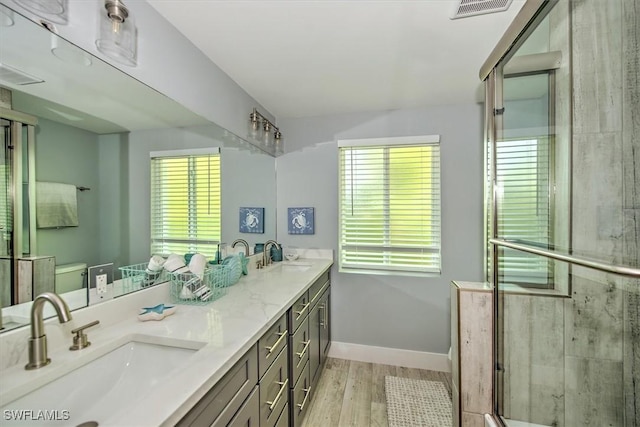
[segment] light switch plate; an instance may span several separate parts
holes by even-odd
[[[109,300],[113,298],[113,270],[114,266],[113,263],[99,265],[88,267],[89,305],[90,305]]]

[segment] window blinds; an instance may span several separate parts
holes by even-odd
[[[414,272],[440,272],[440,177],[439,138],[413,138],[412,144],[403,144],[401,139],[394,144],[378,145],[389,140],[373,140],[370,146],[367,141],[340,141],[340,270],[380,270]]]
[[[181,254],[199,252],[209,256],[214,255],[221,236],[220,168],[220,154],[202,154],[184,155],[151,157],[151,253],[166,255],[173,253]]]
[[[553,196],[551,168],[552,156],[550,156],[549,137],[532,139],[499,141],[496,146],[496,172],[497,183],[500,190],[498,202],[498,237],[510,240],[518,240],[547,246],[552,240],[551,231],[552,218],[551,209]],[[505,249],[499,260],[499,270],[507,282],[538,284],[547,284],[552,273],[548,259],[518,251]]]

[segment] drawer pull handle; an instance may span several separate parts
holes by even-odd
[[[267,402],[265,403],[269,405],[269,411],[273,411],[282,395],[282,394],[287,387],[288,383],[288,379],[284,379],[286,380],[283,382],[276,382],[277,384],[281,386],[274,400],[272,401],[265,401]]]
[[[329,315],[329,311],[328,302],[323,306],[323,310],[325,318],[323,326],[325,330],[326,329],[328,328],[329,321],[328,317]]]
[[[303,389],[304,393],[305,391],[305,396],[302,403],[296,405],[299,407],[299,411],[302,412],[309,396],[310,395],[311,387],[310,385],[307,389]]]
[[[294,312],[296,315],[296,319],[297,321],[308,308],[310,305],[310,303],[305,303],[302,308],[302,309],[298,311],[294,311]]]
[[[324,303],[320,303],[322,304],[319,304],[319,310],[322,310],[319,323],[322,328],[325,329],[326,329],[326,308]]]
[[[304,341],[304,346],[301,352],[297,352],[295,353],[301,361],[304,356],[307,350],[310,343],[310,340],[306,341]]]
[[[278,340],[271,346],[266,346],[265,349],[268,350],[267,357],[274,352],[277,347],[279,346],[282,341],[282,340],[286,338],[288,333],[288,330],[283,331],[285,332],[275,334],[279,336]]]

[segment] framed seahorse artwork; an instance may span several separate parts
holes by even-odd
[[[288,233],[292,234],[309,235],[314,234],[315,230],[314,211],[314,207],[295,207],[293,208],[288,208]]]
[[[264,233],[264,213],[265,209],[258,207],[239,207],[239,231],[242,233]]]

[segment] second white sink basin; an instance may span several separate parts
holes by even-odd
[[[37,421],[38,426],[59,425],[77,425],[91,421],[99,423],[143,397],[155,387],[162,387],[162,381],[175,369],[188,363],[187,358],[196,352],[198,348],[188,348],[154,344],[137,341],[131,341],[12,402],[1,408],[3,412],[10,411],[47,409],[58,411],[56,419],[49,421]],[[23,421],[16,421],[15,425],[25,425]],[[7,420],[5,425],[13,425]]]

